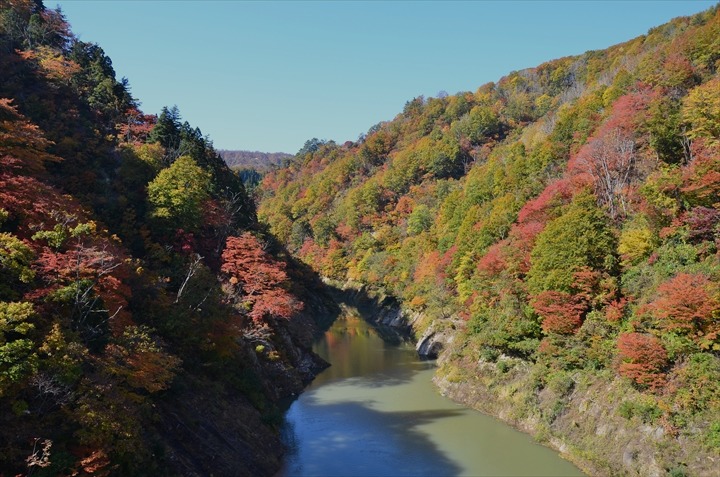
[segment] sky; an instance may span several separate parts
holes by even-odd
[[[112,60],[118,78],[127,77],[144,113],[158,114],[163,106],[177,105],[183,118],[209,136],[216,148],[296,153],[311,137],[342,143],[356,138],[378,122],[393,119],[413,97],[472,91],[511,72],[541,64],[545,61],[607,47],[633,38],[675,17],[695,14],[718,3],[704,0],[498,1],[353,1],[63,0],[56,2],[45,0],[46,7],[61,6],[76,35],[83,41],[98,43]]]

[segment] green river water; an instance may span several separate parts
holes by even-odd
[[[420,360],[410,344],[393,344],[383,341],[372,327],[359,317],[345,316],[337,321],[315,346],[315,351],[331,364],[288,409],[283,430],[284,441],[290,449],[279,477],[310,476],[334,477],[347,476],[393,477],[398,476],[512,476],[584,476],[575,466],[559,457],[555,452],[534,442],[532,438],[490,417],[457,404],[441,396],[431,382],[435,364],[431,361]]]

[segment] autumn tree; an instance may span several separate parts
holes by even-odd
[[[720,349],[720,324],[717,319],[720,308],[717,286],[710,281],[707,276],[701,273],[678,273],[676,276],[658,287],[658,297],[648,306],[658,320],[658,325],[665,331],[689,336],[703,348],[708,349]]]
[[[658,338],[652,335],[637,333],[623,333],[618,338],[618,355],[620,362],[618,368],[620,375],[630,379],[639,386],[656,390],[665,385],[666,381],[665,369],[668,364],[667,352]]]
[[[164,169],[148,184],[148,199],[152,208],[150,213],[152,218],[157,220],[166,227],[193,230],[197,229],[202,215],[202,206],[204,201],[208,199],[211,186],[211,175],[197,165],[193,159],[187,156],[180,156],[171,166]]]
[[[143,389],[151,393],[163,390],[168,387],[180,364],[180,359],[167,353],[151,335],[151,331],[147,327],[129,326],[123,333],[116,342],[109,344],[105,350],[107,367],[110,372],[123,380],[132,388]]]
[[[239,296],[241,304],[248,310],[248,314],[257,324],[275,317],[288,319],[302,308],[302,304],[287,290],[288,278],[285,268],[285,264],[276,260],[265,250],[259,240],[251,234],[247,232],[237,237],[229,237],[222,255],[222,262],[221,270],[226,276],[235,294]]]
[[[0,168],[17,168],[33,173],[43,171],[45,162],[57,162],[61,159],[47,152],[48,147],[53,143],[47,139],[39,128],[18,112],[17,108],[10,99],[0,97]]]
[[[577,195],[561,216],[551,221],[538,236],[531,254],[531,266],[528,274],[527,285],[532,294],[538,294],[547,290],[552,290],[570,292],[574,281],[574,274],[584,267],[594,270],[611,270],[614,266],[615,237],[609,227],[607,218],[597,206],[593,196],[585,192]]]
[[[628,187],[637,175],[637,164],[639,160],[638,146],[635,136],[635,119],[646,106],[648,94],[641,92],[631,95],[627,95],[620,98],[614,103],[612,112],[609,118],[587,142],[569,164],[568,168],[573,173],[582,173],[590,177],[600,203],[607,207],[611,218],[615,219],[620,214],[624,215],[628,213]]]
[[[586,302],[576,295],[560,291],[547,290],[540,293],[532,299],[531,304],[536,312],[541,317],[542,323],[542,328],[545,333],[570,334],[575,333],[582,323],[582,318],[588,307]]]
[[[720,140],[720,79],[715,78],[702,85],[695,88],[689,93],[684,102],[682,113],[685,121],[690,127],[687,133],[688,137],[692,139],[703,137],[707,140],[710,145],[717,144]]]

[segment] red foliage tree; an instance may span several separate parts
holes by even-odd
[[[682,214],[680,221],[689,227],[689,238],[694,241],[713,240],[718,232],[718,224],[720,224],[720,211],[714,208],[710,208],[700,206]]]
[[[617,322],[621,320],[625,312],[628,301],[626,298],[620,298],[609,303],[605,309],[605,316],[609,322]]]
[[[640,333],[623,333],[618,338],[618,347],[620,363],[618,369],[620,375],[628,378],[640,386],[656,390],[662,387],[666,382],[666,374],[662,371],[668,364],[667,352],[658,338],[654,336]]]
[[[503,255],[503,248],[507,245],[507,241],[502,241],[491,246],[479,261],[477,267],[479,271],[488,276],[496,276],[506,268],[507,264]]]
[[[248,315],[258,324],[274,316],[289,319],[293,314],[302,309],[302,304],[285,289],[288,279],[284,263],[274,260],[264,249],[256,237],[249,233],[245,233],[238,237],[229,237],[226,244],[226,248],[222,255],[222,264],[221,269],[228,277],[229,283],[237,288],[238,292],[242,294],[243,303],[249,307]]]
[[[629,186],[637,175],[637,164],[640,159],[635,133],[635,124],[639,115],[647,106],[652,94],[647,90],[641,90],[636,93],[624,96],[615,101],[612,111],[608,119],[586,143],[568,164],[568,171],[570,175],[581,179],[585,177],[593,186],[599,202],[607,206],[611,217],[615,218],[620,214],[626,214],[629,203]]]
[[[122,249],[110,240],[93,232],[88,237],[70,237],[60,250],[49,247],[42,247],[34,268],[46,286],[35,290],[34,296],[55,296],[56,301],[65,302],[72,306],[72,319],[79,326],[90,326],[91,317],[100,313],[107,314],[109,328],[116,337],[133,321],[129,311],[128,302],[132,294],[127,282],[129,278],[129,272]],[[58,296],[64,297],[59,301]]]
[[[681,190],[691,198],[697,204],[716,207],[720,201],[720,142],[712,144],[704,138],[697,138],[692,142],[691,151],[692,159],[689,165],[683,169],[683,182]]]
[[[118,133],[118,138],[122,141],[129,143],[142,144],[148,137],[157,121],[156,115],[147,115],[143,113],[135,107],[130,107],[125,113],[125,121],[116,125],[116,129]]]
[[[575,191],[573,184],[568,179],[560,179],[551,183],[544,189],[542,193],[535,198],[527,201],[518,214],[518,224],[526,224],[532,222],[547,222],[551,217],[552,210],[559,206],[570,202]]]
[[[550,290],[540,293],[531,300],[531,304],[537,313],[542,319],[542,328],[545,333],[572,334],[576,332],[582,323],[582,316],[587,310],[587,303],[582,297],[559,291]]]

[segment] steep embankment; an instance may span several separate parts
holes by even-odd
[[[325,364],[309,348],[319,318],[331,319],[337,308],[323,293],[317,275],[291,259],[257,221],[252,199],[199,130],[182,121],[177,108],[164,109],[159,117],[142,114],[126,82],[117,80],[110,60],[99,46],[76,39],[60,11],[45,9],[39,1],[0,2],[0,325],[0,475],[273,475],[284,450],[278,439],[279,400],[297,394]]]
[[[449,395],[500,416],[558,446],[598,474],[707,475],[720,455],[720,228],[720,76],[720,12],[715,8],[690,18],[678,18],[626,43],[512,73],[475,91],[445,97],[412,99],[395,119],[373,126],[361,140],[340,145],[311,139],[288,167],[267,174],[262,184],[259,216],[290,250],[326,278],[373,288],[403,309],[424,347],[445,342],[438,383]]]

